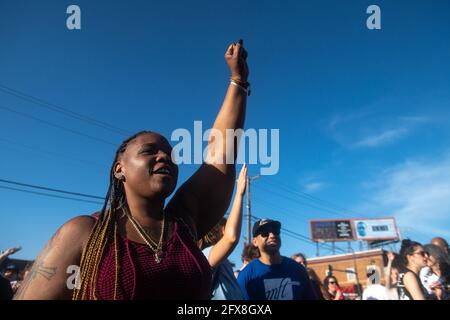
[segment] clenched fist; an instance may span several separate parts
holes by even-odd
[[[238,80],[245,83],[247,81],[249,73],[248,66],[246,61],[247,57],[247,52],[243,46],[243,40],[241,39],[238,43],[234,43],[229,46],[225,54],[225,59],[230,69],[232,79]]]

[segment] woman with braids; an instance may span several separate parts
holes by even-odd
[[[426,291],[419,278],[420,270],[427,265],[427,253],[420,243],[407,239],[402,241],[400,252],[400,270],[397,287],[398,291],[399,300],[427,300],[427,295]]]
[[[214,123],[212,133],[223,135],[223,140],[210,138],[205,162],[177,191],[167,206],[164,202],[177,186],[178,169],[171,159],[172,148],[167,140],[157,133],[146,131],[140,132],[125,140],[117,150],[110,172],[110,185],[102,211],[92,216],[79,216],[65,223],[47,244],[14,298],[22,299],[208,299],[211,291],[212,274],[208,262],[196,244],[224,215],[232,197],[236,173],[234,164],[229,164],[236,155],[238,141],[233,136],[231,141],[227,141],[226,130],[242,128],[244,123],[248,85],[247,53],[241,40],[230,45],[224,55],[231,72],[231,80],[222,106]],[[72,273],[77,270],[79,277]]]

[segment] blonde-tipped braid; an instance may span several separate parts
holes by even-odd
[[[117,239],[117,233],[120,209],[126,202],[125,194],[122,182],[114,176],[114,167],[119,158],[125,151],[130,141],[142,134],[151,133],[150,131],[141,131],[122,142],[116,153],[110,172],[110,183],[105,202],[91,233],[86,246],[83,251],[80,264],[80,287],[75,289],[71,298],[75,300],[97,299],[96,290],[99,270],[105,249],[108,242],[112,241],[114,246],[115,262],[114,289],[113,297],[115,301],[117,298],[119,275],[119,257]],[[109,203],[109,210],[106,209]]]

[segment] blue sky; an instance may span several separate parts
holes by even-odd
[[[280,170],[276,176],[265,176],[255,181],[252,190],[253,215],[278,219],[288,229],[309,237],[308,219],[396,216],[402,235],[427,243],[435,234],[450,238],[450,128],[449,124],[450,82],[450,19],[450,3],[446,1],[260,1],[221,2],[217,1],[74,1],[20,1],[0,0],[0,85],[34,96],[83,115],[108,123],[131,133],[144,129],[158,131],[168,137],[177,127],[193,131],[194,120],[203,120],[203,127],[210,127],[222,102],[229,76],[223,55],[229,43],[243,38],[249,54],[250,80],[253,89],[248,101],[246,128],[280,129]],[[2,179],[102,196],[106,193],[108,171],[116,147],[126,135],[118,134],[41,107],[0,90],[0,136]],[[59,226],[72,217],[97,211],[98,204],[39,196],[0,188],[0,249],[22,244],[23,250],[14,257],[32,259]],[[284,235],[282,253],[287,255],[300,251],[314,257],[316,247]],[[66,28],[66,8],[71,4],[80,5],[82,15],[82,30],[71,31]],[[373,3],[381,7],[382,30],[368,30],[366,8]],[[197,165],[182,165],[179,185],[195,171]],[[238,264],[243,240],[230,259]],[[252,176],[259,172],[259,165],[249,167]],[[302,191],[317,198],[313,202]],[[90,136],[81,136],[66,129]]]

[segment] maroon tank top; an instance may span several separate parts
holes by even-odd
[[[119,271],[118,276],[118,285],[115,299],[121,300],[144,299],[210,299],[212,275],[210,266],[206,258],[196,244],[187,225],[181,219],[175,219],[172,237],[163,245],[164,257],[160,263],[156,263],[153,251],[146,245],[128,239],[117,234],[118,260]],[[109,241],[105,248],[104,254],[100,264],[95,293],[97,300],[114,300],[115,264],[115,254],[113,241]],[[88,297],[91,297],[91,288],[88,286]]]

